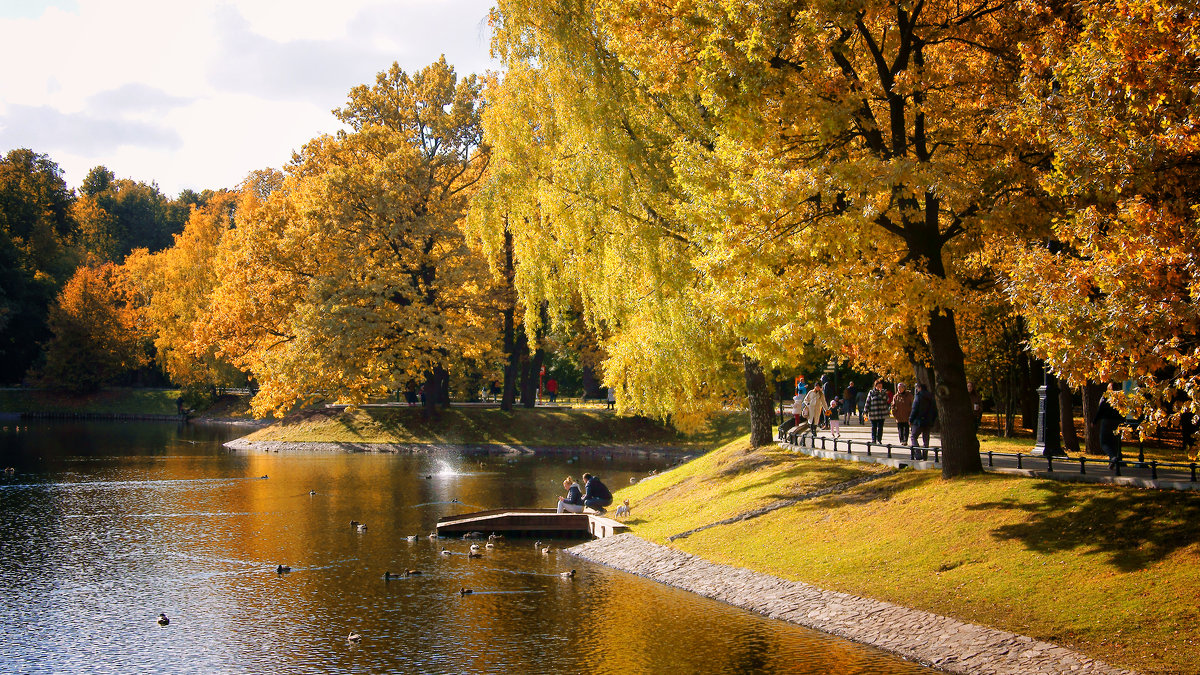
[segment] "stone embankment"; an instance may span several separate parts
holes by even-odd
[[[574,555],[775,618],[866,644],[947,672],[958,673],[1011,675],[1077,673],[1131,673],[1056,645],[926,612],[819,588],[739,568],[717,564],[677,550],[648,542],[629,533],[596,540],[568,549]]]
[[[229,450],[252,452],[311,452],[374,453],[418,453],[437,454],[447,452],[458,452],[472,454],[542,454],[575,455],[606,458],[621,457],[648,457],[664,459],[670,457],[673,463],[687,461],[696,456],[694,452],[668,446],[526,446],[503,444],[403,443],[323,442],[297,441],[263,441],[240,438],[225,443],[224,447]]]

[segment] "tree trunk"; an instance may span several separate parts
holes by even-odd
[[[743,362],[750,418],[750,442],[752,447],[766,446],[773,442],[773,432],[774,408],[771,390],[767,383],[762,365],[759,361],[743,355]]]
[[[932,313],[928,331],[930,350],[933,361],[935,384],[934,390],[942,431],[942,471],[944,479],[968,474],[982,473],[983,469],[970,397],[967,391],[963,352],[959,341],[953,312],[948,309]]]
[[[1060,425],[1064,450],[1073,453],[1079,453],[1080,449],[1079,439],[1074,425],[1074,411],[1071,387],[1065,379],[1058,380]]]
[[[1088,455],[1103,455],[1098,426],[1093,423],[1096,414],[1105,389],[1105,385],[1088,382],[1081,388],[1083,424],[1085,440],[1085,450]]]
[[[528,361],[528,367],[525,372],[526,374],[522,384],[522,389],[521,404],[527,408],[533,408],[536,406],[540,371],[544,361],[545,353],[544,349],[538,348],[534,353],[533,358]]]
[[[505,290],[508,300],[502,313],[503,319],[503,330],[504,352],[507,358],[503,371],[503,380],[500,410],[511,411],[515,400],[515,378],[519,361],[517,338],[515,334],[515,302],[513,237],[505,217],[504,245],[505,265],[504,272]]]
[[[527,361],[528,348],[526,335],[523,330],[515,334],[513,349],[509,352],[508,362],[504,371],[504,381],[501,402],[501,409],[510,411],[514,408],[517,397],[518,383],[521,374],[522,364]]]
[[[604,395],[601,389],[599,381],[596,375],[594,366],[585,363],[581,368],[582,376],[583,398],[602,399]]]
[[[1020,360],[1021,366],[1019,377],[1019,398],[1021,406],[1022,427],[1028,430],[1036,430],[1039,404],[1037,389],[1042,378],[1042,371],[1039,361],[1034,358],[1026,351]]]

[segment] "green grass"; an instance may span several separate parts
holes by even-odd
[[[906,471],[837,494],[786,507],[752,520],[706,529],[670,545],[709,559],[849,593],[881,599],[1047,640],[1141,672],[1200,672],[1200,627],[1200,498],[1196,494],[1061,483],[991,474],[944,482],[937,471]],[[742,440],[657,477],[619,491],[615,498],[632,500],[635,517],[629,521],[636,534],[663,544],[669,535],[737,515],[773,499],[833,483],[872,470],[842,462],[808,459],[772,451],[751,453]]]
[[[77,396],[48,390],[13,388],[0,390],[0,411],[15,413],[25,412],[38,413],[85,413],[173,415],[177,413],[176,399],[181,393],[176,389],[111,388],[91,394]]]
[[[440,411],[436,419],[428,418],[422,409],[413,407],[372,407],[354,409],[314,408],[290,415],[279,422],[249,435],[246,439],[253,441],[392,443],[407,444],[507,444],[529,446],[577,446],[608,447],[631,446],[674,446],[691,449],[709,449],[745,433],[745,415],[731,415],[716,421],[709,430],[693,435],[682,435],[662,424],[645,418],[619,415],[607,410],[585,409],[519,409],[509,412],[493,408],[454,407]]]

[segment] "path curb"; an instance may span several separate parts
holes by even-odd
[[[801,582],[791,582],[773,576],[711,562],[676,549],[652,543],[631,534],[621,534],[566,549],[573,555],[768,616],[869,645],[950,673],[1012,675],[1063,673],[1133,674],[1062,647],[1023,636],[893,604],[821,589]]]

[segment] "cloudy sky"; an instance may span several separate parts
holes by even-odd
[[[77,187],[90,168],[103,164],[119,177],[157,183],[169,197],[184,189],[235,187],[252,169],[282,166],[307,139],[339,128],[330,111],[342,104],[351,86],[374,81],[374,75],[394,62],[410,73],[444,55],[460,74],[497,68],[488,55],[490,35],[486,20],[491,0],[53,0],[0,0],[0,135],[0,154],[23,146],[48,155],[63,168],[68,186]]]

